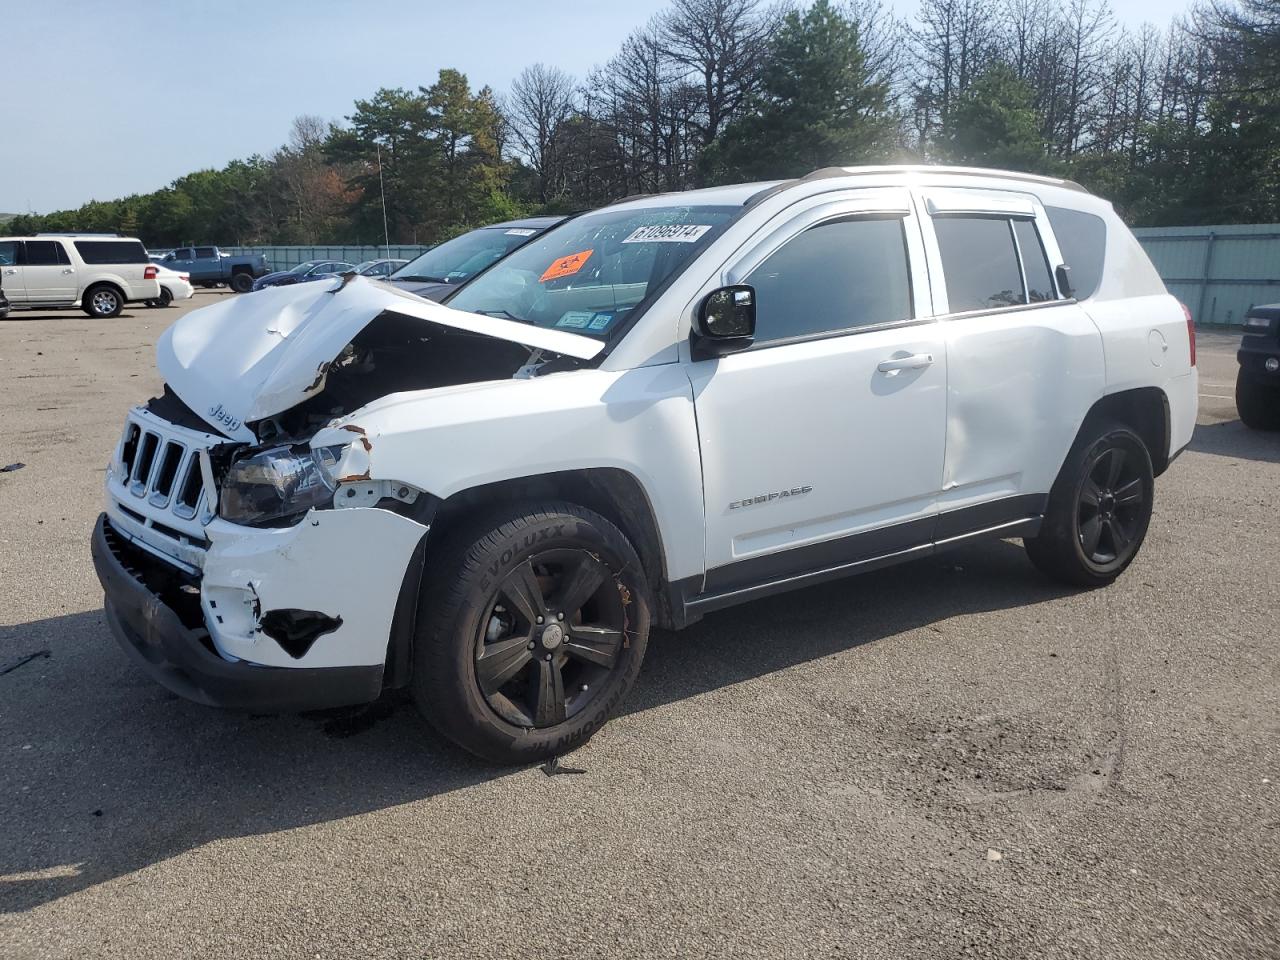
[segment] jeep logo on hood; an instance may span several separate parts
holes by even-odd
[[[237,431],[243,422],[224,409],[223,405],[219,403],[214,407],[209,408],[208,417],[210,422],[218,426],[225,426],[231,431]]]

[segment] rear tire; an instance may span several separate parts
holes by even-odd
[[[622,533],[604,517],[574,504],[554,502],[513,507],[491,514],[447,537],[432,567],[439,579],[423,591],[415,643],[412,688],[417,708],[436,730],[458,745],[496,764],[532,763],[573,750],[585,743],[616,709],[637,678],[651,626],[649,588],[635,550]]]
[[[1235,400],[1239,416],[1243,424],[1252,429],[1268,431],[1280,430],[1280,388],[1260,381],[1242,368],[1238,372],[1235,391]]]
[[[82,308],[87,315],[96,319],[109,319],[118,316],[122,311],[124,304],[124,297],[116,288],[106,285],[100,285],[91,288],[85,293],[82,302]]]
[[[251,291],[253,286],[253,278],[251,274],[242,272],[234,274],[231,278],[230,284],[231,289],[237,293],[246,293]]]
[[[1149,452],[1138,435],[1127,426],[1109,422],[1083,432],[1071,449],[1051,491],[1047,510],[1038,536],[1024,541],[1030,560],[1049,577],[1074,586],[1095,588],[1111,584],[1137,556],[1149,526],[1153,506],[1154,476]]]

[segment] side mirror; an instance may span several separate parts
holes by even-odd
[[[1060,293],[1065,297],[1069,298],[1073,296],[1075,291],[1071,281],[1071,268],[1065,264],[1061,264],[1056,267],[1055,276]]]
[[[175,261],[176,257],[175,253],[171,252],[162,257],[164,262],[170,262]]]
[[[750,285],[735,285],[720,288],[709,293],[699,308],[698,321],[692,336],[692,355],[695,360],[707,359],[741,351],[753,344],[756,320],[755,291]]]

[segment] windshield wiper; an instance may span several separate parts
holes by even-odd
[[[443,278],[431,276],[415,275],[402,275],[389,278],[404,281],[414,281],[438,283],[446,283],[447,281]]]
[[[474,312],[482,315],[500,318],[530,325],[537,325],[534,321],[516,316],[505,310],[475,310]]]

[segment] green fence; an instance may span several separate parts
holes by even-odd
[[[1238,326],[1253,305],[1280,301],[1280,224],[1139,228],[1134,232],[1171,292],[1190,308],[1198,326]]]
[[[401,245],[379,246],[349,245],[300,245],[296,246],[266,246],[222,247],[223,252],[237,255],[244,254],[264,255],[270,268],[274,270],[287,270],[300,263],[312,260],[335,260],[358,264],[362,261],[389,258],[410,260],[429,249],[428,245]]]

